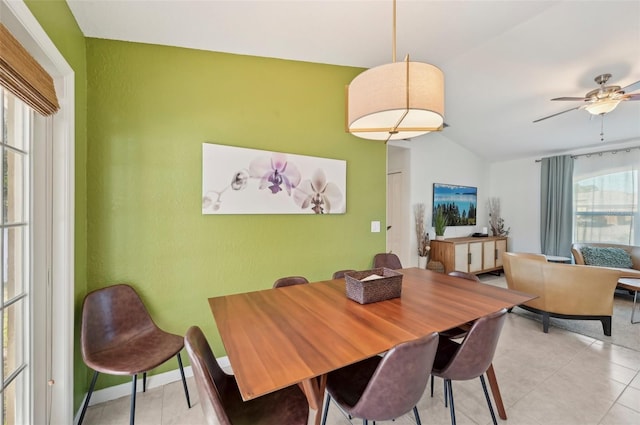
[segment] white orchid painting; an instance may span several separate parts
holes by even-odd
[[[346,161],[244,148],[208,143],[203,143],[202,190],[202,214],[343,214],[346,210]]]

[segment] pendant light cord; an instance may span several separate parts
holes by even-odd
[[[396,8],[396,0],[393,0],[393,23],[392,27],[393,31],[392,44],[392,62],[395,63],[396,61]]]

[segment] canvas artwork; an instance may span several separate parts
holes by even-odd
[[[433,217],[437,216],[437,210],[442,209],[447,219],[447,226],[476,226],[477,188],[473,187],[446,184],[434,183],[433,188]]]
[[[202,143],[202,214],[341,214],[346,212],[346,161],[244,148],[208,143]]]

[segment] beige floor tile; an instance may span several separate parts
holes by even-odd
[[[639,413],[640,413],[640,389],[633,388],[631,387],[627,387],[620,397],[617,402],[622,405],[631,409]]]
[[[604,384],[605,391],[601,393],[590,387],[584,388],[576,386],[576,382],[583,382],[585,377],[574,377],[569,381],[566,376],[557,375],[549,379],[530,393],[518,401],[517,405],[521,411],[530,417],[544,424],[581,425],[597,424],[602,417],[606,414],[612,404],[612,394],[616,392],[622,393],[624,385],[611,380]]]
[[[100,424],[102,412],[104,408],[104,404],[97,405],[88,407],[85,416],[83,420],[83,424],[89,425],[96,424]]]
[[[563,368],[562,372],[569,375],[586,376],[595,381],[606,379],[612,379],[624,384],[628,384],[633,380],[636,375],[637,371],[635,370],[610,361],[606,356],[596,354],[597,346],[594,349],[585,351],[574,358],[567,366]]]
[[[635,378],[631,381],[630,386],[634,388],[640,389],[640,372],[636,374]]]
[[[640,412],[635,411],[617,403],[613,405],[613,406],[601,421],[598,425],[635,425],[640,424]]]
[[[612,362],[631,369],[638,371],[640,370],[640,352],[627,348],[600,341],[596,341],[589,349],[598,352],[601,357],[607,359]]]

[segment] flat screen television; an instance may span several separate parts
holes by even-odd
[[[477,188],[473,187],[448,184],[433,183],[433,219],[437,214],[437,210],[442,209],[447,219],[447,226],[476,226]]]

